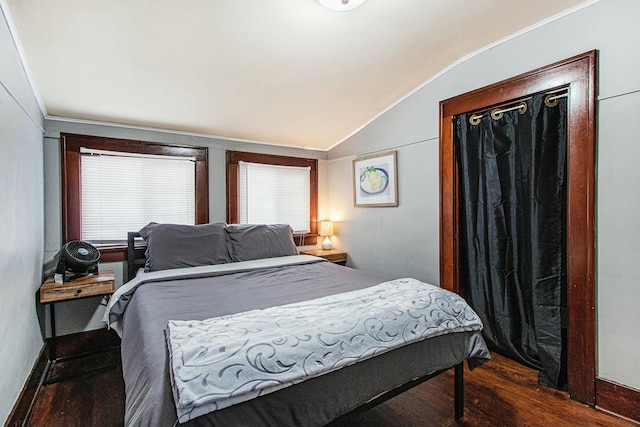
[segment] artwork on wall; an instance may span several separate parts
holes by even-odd
[[[397,181],[397,157],[396,150],[355,159],[353,161],[354,197],[354,207],[381,207],[398,206]]]

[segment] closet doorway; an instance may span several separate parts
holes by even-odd
[[[455,144],[455,118],[462,114],[509,108],[536,95],[560,90],[567,93],[566,192],[565,249],[567,324],[566,348],[567,388],[572,399],[591,405],[595,405],[595,340],[596,336],[594,267],[595,263],[595,131],[596,81],[596,50],[586,53],[441,102],[440,107],[440,283],[442,287],[467,296],[469,292],[464,280],[462,232],[465,225],[463,212],[460,208],[462,201],[459,173],[460,161],[456,157]]]

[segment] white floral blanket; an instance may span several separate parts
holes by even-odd
[[[409,343],[449,333],[482,330],[482,324],[477,315],[460,296],[435,286],[409,278],[390,281],[373,287],[298,303],[241,313],[199,321],[169,321],[166,333],[170,359],[170,368],[174,397],[180,422],[257,397],[358,362]]]

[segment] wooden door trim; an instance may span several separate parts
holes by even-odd
[[[568,389],[572,399],[591,405],[595,405],[595,357],[596,353],[595,284],[595,205],[596,77],[597,52],[594,50],[440,102],[440,287],[464,294],[464,284],[459,282],[458,244],[457,174],[455,152],[453,145],[453,117],[458,114],[486,109],[553,89],[565,87],[569,90],[568,100],[567,203],[567,299],[569,316],[568,327]]]

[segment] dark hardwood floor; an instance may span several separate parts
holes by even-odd
[[[471,372],[465,371],[465,418],[459,422],[453,419],[453,371],[448,372],[392,399],[348,421],[347,426],[364,427],[401,426],[405,427],[446,426],[468,427],[491,426],[582,426],[639,427],[636,423],[602,412],[570,400],[566,393],[537,385],[537,373],[514,362],[494,354],[491,362]],[[25,420],[15,419],[7,425],[15,426],[54,427],[117,427],[123,425],[124,402],[124,387],[119,359],[115,357],[115,367],[98,372],[84,374],[52,384],[40,386],[30,411]],[[83,368],[80,361],[69,361],[60,370]],[[65,353],[65,342],[61,340],[61,354]],[[84,348],[92,343],[83,342]]]

